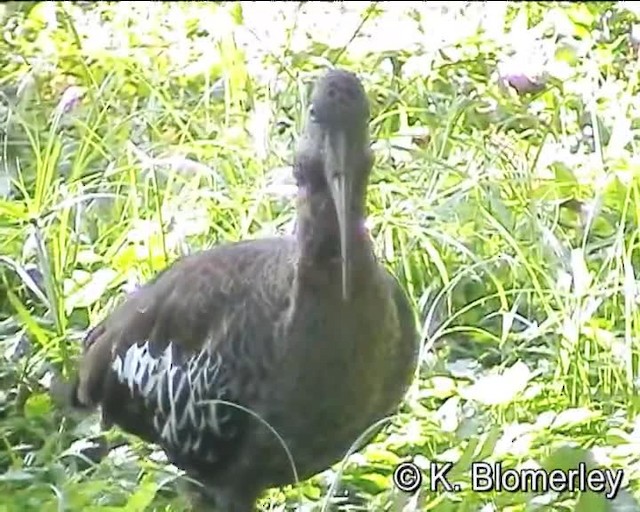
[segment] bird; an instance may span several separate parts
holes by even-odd
[[[351,71],[332,67],[316,80],[292,164],[297,190],[294,234],[223,243],[178,259],[127,297],[87,333],[68,392],[72,407],[85,411],[100,409],[104,428],[117,427],[161,448],[169,461],[201,485],[194,491],[199,510],[253,512],[267,489],[288,485],[322,472],[343,459],[356,440],[374,424],[398,410],[417,369],[420,342],[412,303],[394,275],[377,259],[370,234],[365,227],[367,191],[374,161],[369,132],[370,106],[362,81]]]

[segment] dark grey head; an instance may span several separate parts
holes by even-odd
[[[299,184],[315,190],[328,190],[335,209],[340,235],[343,299],[348,299],[350,292],[350,274],[353,237],[357,223],[362,222],[367,184],[372,165],[372,159],[369,143],[369,103],[364,89],[359,79],[353,73],[337,69],[329,71],[316,82],[310,105],[308,119],[298,152],[295,172]]]

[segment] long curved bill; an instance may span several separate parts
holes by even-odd
[[[345,301],[349,300],[351,293],[351,268],[352,246],[351,190],[351,175],[346,168],[348,150],[346,133],[342,131],[337,131],[327,134],[325,147],[327,180],[329,184],[331,196],[335,207],[339,228],[342,278],[342,297]]]

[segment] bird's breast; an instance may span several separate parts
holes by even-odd
[[[294,314],[288,327],[286,347],[288,351],[283,360],[282,377],[277,395],[282,399],[282,409],[288,413],[285,421],[277,426],[283,430],[284,437],[294,452],[312,454],[321,463],[327,463],[329,459],[342,456],[360,434],[387,412],[397,397],[384,397],[386,365],[392,357],[399,335],[397,317],[385,290],[372,285],[376,278],[374,273],[369,275],[370,286],[359,288],[350,301],[343,303],[339,286],[321,299],[311,293],[299,293],[294,303]]]

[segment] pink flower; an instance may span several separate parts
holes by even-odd
[[[60,115],[68,113],[78,105],[82,99],[85,93],[85,88],[78,86],[73,85],[66,88],[56,108],[56,112]]]
[[[516,55],[510,59],[501,63],[498,67],[499,82],[502,87],[509,87],[514,89],[518,95],[539,92],[545,88],[547,80],[547,74],[542,65],[537,65],[526,59]]]

